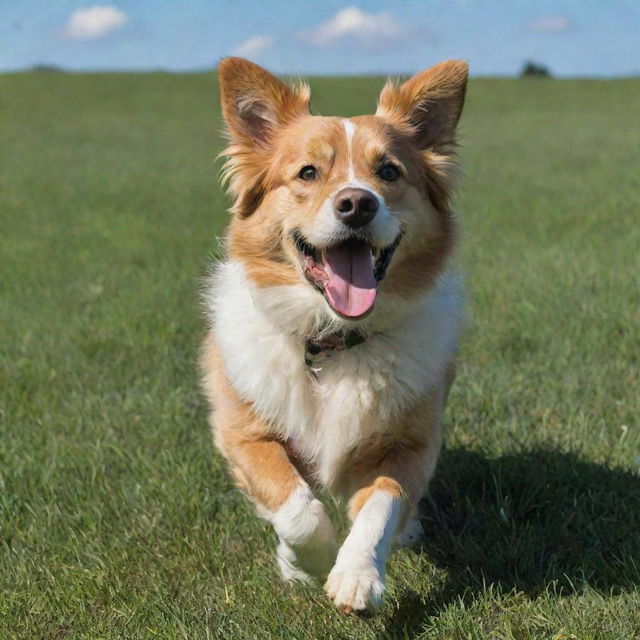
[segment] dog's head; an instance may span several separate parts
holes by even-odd
[[[244,59],[226,58],[219,66],[222,108],[230,139],[225,170],[234,203],[228,241],[230,257],[241,262],[254,285],[259,288],[305,284],[332,317],[358,321],[372,312],[378,296],[407,300],[426,292],[442,268],[454,242],[455,226],[450,206],[455,168],[455,130],[463,107],[468,71],[466,62],[447,61],[422,72],[398,86],[388,82],[380,96],[376,114],[346,119],[311,115],[309,107],[310,92],[306,86],[288,86],[258,66]]]

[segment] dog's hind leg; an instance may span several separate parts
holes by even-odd
[[[424,529],[418,517],[415,514],[408,519],[402,530],[398,531],[395,541],[397,548],[409,547],[419,542],[424,537],[425,533]]]

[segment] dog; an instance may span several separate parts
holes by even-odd
[[[210,324],[201,355],[202,386],[212,409],[210,419],[216,446],[226,459],[234,480],[280,537],[275,559],[286,581],[321,580],[330,599],[346,614],[373,611],[382,603],[386,565],[392,542],[407,543],[422,533],[415,511],[434,471],[441,446],[441,416],[454,375],[461,306],[458,278],[447,265],[456,243],[456,218],[450,207],[457,168],[455,134],[465,96],[469,66],[463,61],[445,61],[401,83],[386,82],[375,114],[346,118],[311,115],[309,89],[305,84],[288,85],[251,61],[231,56],[219,64],[221,105],[229,139],[223,175],[233,202],[225,244],[226,256],[213,268],[204,296]],[[337,545],[331,520],[316,493],[321,487],[346,506],[352,527],[341,545]]]

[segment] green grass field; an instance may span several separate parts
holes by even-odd
[[[197,382],[196,357],[204,326],[198,295],[200,280],[226,222],[228,204],[217,183],[220,117],[214,76],[18,74],[0,77],[0,638],[40,638],[383,639],[481,638],[618,639],[640,637],[640,109],[640,81],[472,80],[462,129],[465,176],[457,203],[464,229],[459,259],[467,275],[470,317],[446,419],[446,445],[424,513],[428,536],[422,547],[396,553],[391,560],[387,603],[379,616],[362,620],[337,614],[319,589],[281,586],[272,560],[276,538],[231,484],[212,445]],[[314,107],[318,113],[351,115],[373,110],[381,79],[316,79]]]

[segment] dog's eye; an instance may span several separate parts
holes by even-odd
[[[299,178],[306,181],[310,181],[314,180],[317,176],[317,170],[312,165],[307,165],[301,169],[298,175]]]
[[[396,166],[392,164],[384,164],[377,172],[379,177],[384,180],[389,182],[397,180],[400,176],[400,172]]]

